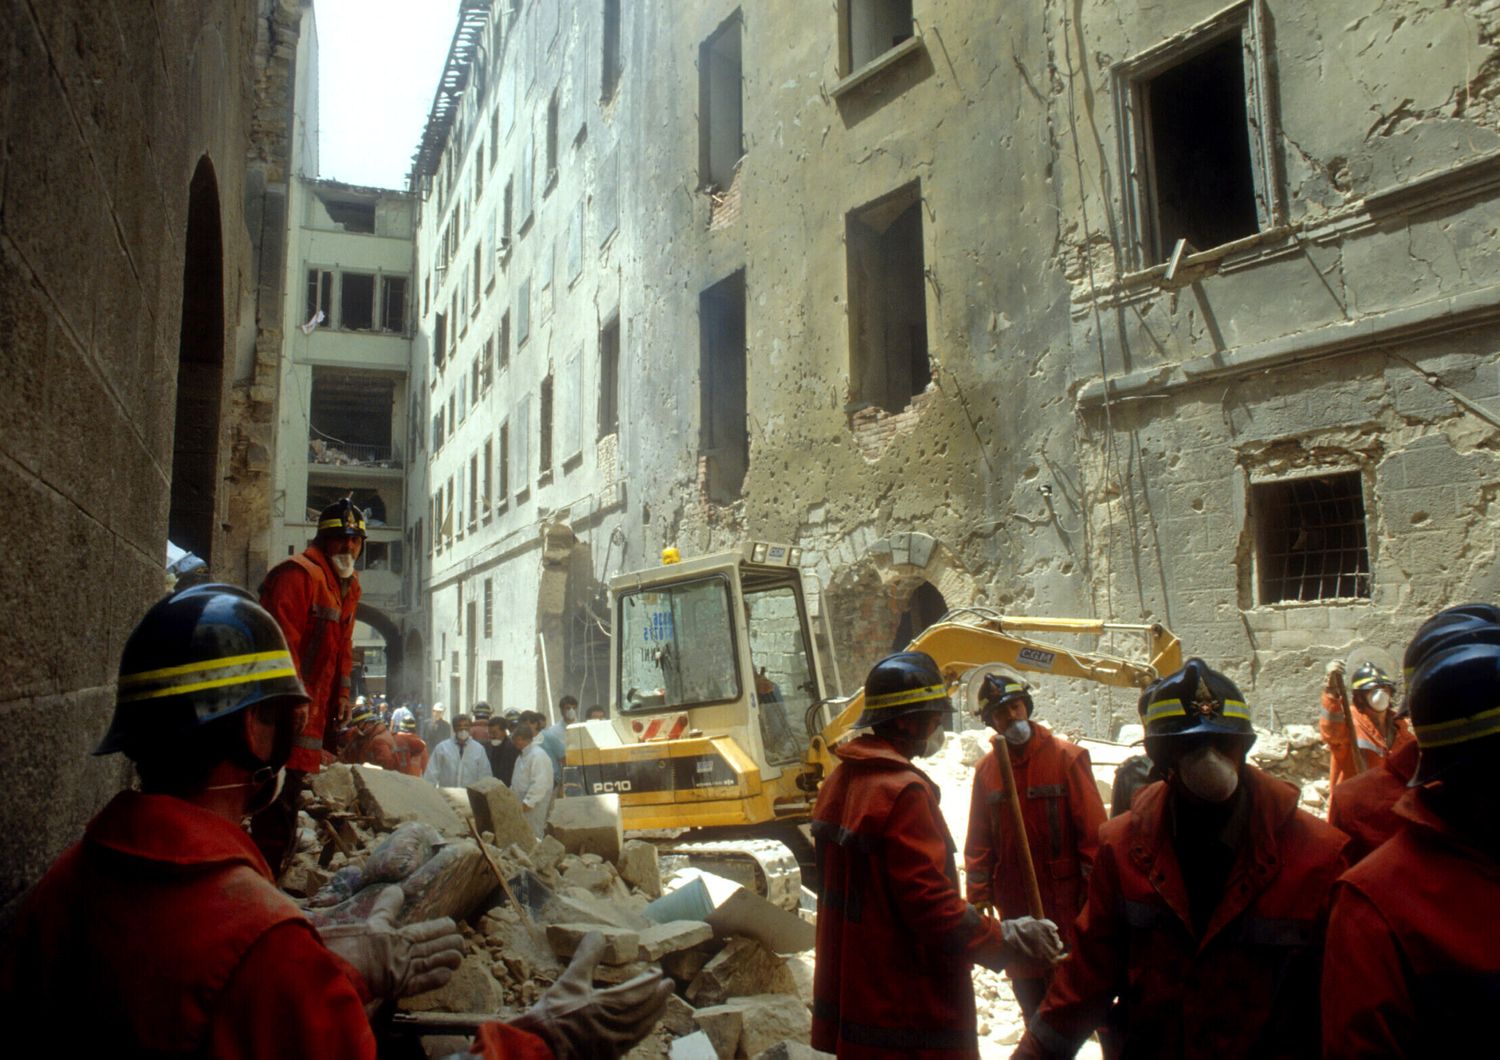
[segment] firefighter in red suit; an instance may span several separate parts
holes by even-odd
[[[115,719],[96,753],[123,752],[135,762],[142,790],[117,794],[19,905],[7,939],[0,940],[0,1017],[10,1025],[61,1028],[78,1055],[375,1058],[376,1045],[366,1013],[391,999],[441,987],[463,959],[463,939],[448,918],[399,927],[394,919],[403,899],[399,886],[387,889],[370,921],[317,930],[275,885],[269,867],[240,825],[244,815],[273,796],[308,702],[277,624],[245,591],[220,584],[185,589],[154,605],[127,641],[121,663]],[[581,1053],[603,1032],[606,1041],[625,1041],[647,1015],[653,1023],[666,999],[658,982],[637,984],[628,1005],[607,990],[583,997],[572,966],[548,994],[574,974],[572,989],[544,1001],[510,1025],[486,1024],[481,1034],[486,1056],[530,1059]],[[79,1000],[87,998],[87,1018],[79,1019]]]
[[[1029,690],[1019,677],[1004,672],[987,675],[979,690],[978,716],[998,733],[991,742],[1007,742],[1017,789],[1021,792],[1026,835],[1046,916],[1057,924],[1065,944],[1072,947],[1074,921],[1083,905],[1087,880],[1098,844],[1098,829],[1107,819],[1086,751],[1030,720],[1034,709]],[[980,761],[975,773],[965,851],[967,898],[980,911],[994,910],[999,916],[1020,915],[1028,909],[1023,869],[1013,837],[1012,812],[1005,804],[1006,792],[996,747]],[[1006,970],[1025,1018],[1031,1017],[1045,992],[1047,965],[1015,960]]]
[[[1073,952],[1060,966],[1016,1053],[1017,1057],[1072,1056],[1117,1000],[1109,1025],[1121,1056],[1215,1058],[1317,1056],[1319,1047],[1318,987],[1330,889],[1343,869],[1345,836],[1298,808],[1298,792],[1243,761],[1254,736],[1248,707],[1233,682],[1195,658],[1156,685],[1143,710],[1147,752],[1166,778],[1138,792],[1129,812],[1104,824]]]
[[[939,789],[911,760],[943,746],[942,715],[952,709],[942,675],[929,655],[902,651],[875,664],[864,686],[864,712],[855,724],[874,729],[836,749],[840,764],[820,788],[812,823],[821,878],[817,930],[812,1046],[845,1057],[974,1057],[978,1049],[971,967],[976,963],[997,969],[1019,956],[1055,961],[1062,943],[1052,922],[1023,917],[1003,922],[983,916],[961,897],[954,858],[955,845],[939,810]],[[900,989],[890,989],[892,974],[899,976]]]
[[[287,781],[278,799],[252,820],[252,835],[278,875],[294,850],[298,802],[306,774],[320,771],[324,752],[338,754],[338,732],[348,719],[354,626],[361,590],[355,566],[366,536],[365,513],[346,498],[321,511],[314,540],[303,553],[287,558],[270,571],[260,589],[260,604],[274,616],[284,634],[299,675],[310,697],[305,728],[296,737],[288,767]]]
[[[1392,709],[1395,683],[1384,671],[1371,662],[1360,665],[1348,683],[1353,704],[1352,719],[1354,734],[1352,741],[1342,698],[1334,689],[1334,674],[1343,675],[1344,665],[1341,660],[1332,660],[1327,667],[1327,679],[1321,700],[1320,734],[1330,753],[1330,783],[1334,786],[1377,765],[1388,755],[1413,742],[1409,724]]]
[[[1382,758],[1380,764],[1340,783],[1331,792],[1328,811],[1328,822],[1351,838],[1345,851],[1351,864],[1357,863],[1392,836],[1399,828],[1401,819],[1395,810],[1396,803],[1405,793],[1418,761],[1418,745],[1413,739]]]
[[[409,714],[397,721],[397,731],[394,735],[396,762],[396,770],[411,776],[422,777],[428,763],[429,755],[426,744],[416,733],[417,725],[416,719]]]
[[[401,763],[396,740],[381,720],[378,709],[371,704],[363,703],[355,707],[350,719],[351,730],[345,736],[339,759],[350,764],[368,763],[396,771]]]
[[[1500,808],[1492,777],[1500,740],[1500,610],[1490,605],[1469,605],[1439,613],[1419,630],[1407,652],[1409,710],[1420,754],[1409,792],[1395,806],[1402,823],[1396,834],[1351,870],[1338,882],[1328,936],[1322,991],[1324,1055],[1331,1058],[1464,1055],[1485,1048],[1500,991],[1500,831],[1495,824]]]

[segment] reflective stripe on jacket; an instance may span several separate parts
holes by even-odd
[[[1459,1056],[1485,1049],[1500,994],[1500,862],[1456,833],[1428,804],[1428,792],[1418,788],[1404,796],[1395,809],[1403,824],[1394,836],[1344,875],[1336,887],[1323,974],[1324,1055],[1328,1057]]]
[[[1056,922],[1066,943],[1072,947],[1074,921],[1084,902],[1087,878],[1098,846],[1098,830],[1107,817],[1093,776],[1087,751],[1032,722],[1032,737],[1024,746],[1010,750],[1016,784],[1022,795],[1023,817],[1045,915]],[[1012,812],[1007,803],[997,749],[988,752],[975,771],[965,852],[966,884],[970,903],[994,903],[1005,918],[1030,915],[1019,851],[1013,841]],[[1040,978],[1047,969],[1038,963],[1016,961],[1008,969],[1013,978]]]
[[[981,917],[960,895],[952,840],[939,809],[937,788],[930,779],[882,738],[866,734],[835,750],[842,762],[821,786],[812,820],[822,881],[818,909],[812,1045],[843,1057],[948,1057],[977,1055],[976,1013],[971,981],[971,965],[982,956],[989,965],[1003,944],[997,922]]]
[[[1319,1048],[1318,984],[1330,889],[1343,868],[1344,835],[1298,808],[1298,790],[1246,764],[1240,775],[1250,802],[1246,834],[1217,905],[1201,935],[1194,929],[1189,899],[1171,836],[1168,784],[1159,781],[1137,794],[1130,812],[1105,823],[1073,952],[1059,967],[1041,1006],[1015,1056],[1071,1055],[1103,1019],[1112,1000],[1120,1003],[1110,1018],[1124,1056],[1235,1058],[1317,1056]]]
[[[313,545],[301,554],[287,558],[270,571],[260,589],[260,603],[276,618],[310,699],[306,726],[295,742],[288,768],[317,773],[325,745],[331,750],[337,746],[329,731],[349,696],[353,629],[361,591],[357,575],[350,579],[347,589],[341,596],[340,581],[322,551]]]
[[[1330,783],[1335,786],[1362,772],[1357,763],[1362,759],[1366,770],[1376,767],[1387,754],[1415,741],[1407,719],[1398,717],[1394,719],[1392,744],[1388,747],[1375,722],[1359,707],[1351,707],[1356,739],[1351,743],[1343,705],[1338,697],[1325,689],[1321,698],[1320,734],[1330,753]]]

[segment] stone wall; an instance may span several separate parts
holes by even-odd
[[[286,78],[267,68],[286,61],[285,34],[295,44],[297,0],[218,0],[188,5],[56,1],[43,4],[12,3],[0,21],[0,187],[0,340],[8,380],[0,390],[0,516],[5,678],[0,691],[0,770],[8,787],[0,814],[0,903],[10,903],[81,830],[86,819],[129,778],[123,759],[89,757],[111,718],[116,671],[124,637],[162,590],[175,454],[199,457],[194,481],[179,480],[179,499],[201,516],[216,575],[242,579],[243,559],[234,546],[242,510],[231,482],[246,407],[238,395],[253,379],[253,359],[238,356],[255,346],[264,188],[277,180],[275,139]],[[198,382],[190,409],[198,435],[174,427],[180,347]]]

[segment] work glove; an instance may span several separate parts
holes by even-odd
[[[393,1000],[433,990],[445,984],[459,966],[464,954],[464,942],[451,918],[439,918],[398,928],[396,919],[405,899],[401,886],[392,884],[383,889],[368,920],[320,928],[319,933],[327,948],[359,971],[376,1001]]]
[[[604,936],[598,932],[586,933],[566,970],[530,1009],[510,1024],[541,1037],[560,1060],[575,1058],[613,1058],[625,1053],[649,1033],[662,1015],[673,986],[659,971],[645,972],[622,984],[600,990],[593,986],[593,973],[605,948]]]
[[[1002,935],[1007,948],[1030,958],[1054,965],[1063,957],[1064,945],[1056,924],[1050,920],[1025,916],[1001,921]]]
[[[1325,676],[1330,677],[1336,674],[1342,676],[1345,671],[1345,664],[1343,660],[1339,659],[1333,659],[1328,662],[1325,668]]]

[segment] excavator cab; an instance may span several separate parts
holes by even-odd
[[[618,793],[627,829],[748,825],[807,813],[807,793],[797,785],[808,744],[807,720],[825,696],[808,611],[798,548],[756,541],[742,549],[619,576],[612,580],[613,630],[610,718],[569,727],[565,794]]]

